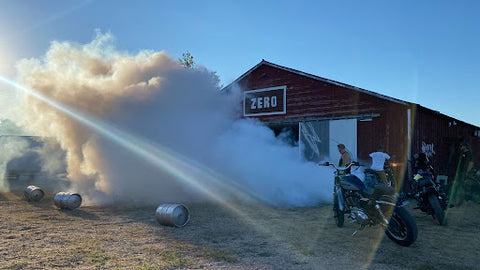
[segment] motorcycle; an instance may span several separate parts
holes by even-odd
[[[338,227],[343,227],[345,213],[352,221],[350,222],[359,224],[360,228],[353,233],[354,236],[359,230],[363,230],[367,226],[372,226],[380,224],[385,230],[386,235],[394,242],[402,246],[409,246],[416,241],[418,233],[417,226],[413,218],[404,207],[409,202],[402,197],[396,198],[395,190],[383,184],[376,183],[376,178],[365,175],[365,184],[356,175],[345,173],[353,166],[360,166],[359,162],[352,162],[345,167],[338,168],[333,164],[327,162],[319,165],[328,166],[332,166],[335,170],[334,174],[333,209],[335,221]]]
[[[391,165],[389,161],[387,160],[386,159],[384,166],[384,170],[386,174],[387,178],[387,185],[395,189],[397,188],[396,179],[394,175],[394,173]]]
[[[384,166],[384,170],[386,177],[387,182],[386,185],[394,189],[396,189],[396,182],[392,167],[390,164],[391,163],[387,160],[385,160]],[[374,177],[378,179],[377,181],[379,181],[380,177],[378,175],[376,171],[369,168],[366,168],[364,172],[366,176]]]
[[[419,209],[424,212],[432,216],[441,225],[445,225],[445,213],[448,203],[448,198],[447,194],[443,191],[440,185],[434,182],[434,176],[430,171],[426,171],[415,174],[411,189],[413,196],[417,202],[417,207],[414,209]]]

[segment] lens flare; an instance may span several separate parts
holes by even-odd
[[[138,138],[102,121],[75,109],[57,102],[35,91],[4,77],[0,76],[1,81],[22,91],[32,96],[61,111],[76,120],[91,128],[100,134],[120,145],[134,154],[142,158],[153,165],[166,171],[178,180],[195,188],[204,194],[209,198],[219,203],[262,231],[266,230],[259,225],[245,213],[214,191],[215,187],[219,188],[241,198],[248,198],[254,200],[261,200],[261,197],[256,195],[253,191],[247,190],[234,182],[217,174],[216,172],[201,164],[177,153],[172,150],[162,146],[152,144],[144,140]],[[196,179],[202,179],[201,183]]]
[[[5,77],[0,76],[0,81],[26,93],[60,111],[79,122],[87,126],[106,138],[116,143],[147,162],[167,172],[177,180],[194,188],[211,199],[232,212],[261,233],[271,236],[274,240],[279,242],[286,246],[290,251],[300,257],[304,257],[302,251],[287,243],[281,234],[276,233],[274,228],[258,222],[255,216],[272,211],[267,207],[262,207],[262,205],[258,205],[258,213],[248,213],[243,210],[225,197],[220,195],[217,190],[222,190],[222,193],[229,193],[239,198],[246,199],[250,199],[252,203],[263,201],[262,197],[256,194],[255,191],[246,188],[198,162],[182,155],[166,147],[148,141],[123,131],[116,127],[83,112],[60,103]],[[287,221],[280,220],[276,222],[290,226]],[[311,239],[312,246],[319,239]]]
[[[226,201],[214,192],[207,188],[204,182],[206,181],[214,187],[219,187],[223,190],[226,190],[238,195],[260,198],[250,191],[247,191],[237,184],[219,175],[209,168],[172,150],[157,144],[153,144],[136,136],[127,133],[113,126],[73,108],[59,103],[15,82],[4,77],[0,76],[0,80],[36,98],[61,111],[76,120],[91,128],[100,134],[115,142],[131,152],[157,167],[163,169],[178,180],[191,186],[197,189],[212,199],[218,202],[226,203]],[[197,179],[203,179],[201,185]]]

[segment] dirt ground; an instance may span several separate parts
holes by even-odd
[[[156,205],[139,207],[127,206],[93,207],[83,206],[73,211],[56,209],[48,195],[39,203],[25,202],[20,193],[2,192],[0,198],[0,269],[420,269],[478,269],[480,264],[479,250],[480,244],[480,204],[469,202],[461,206],[448,209],[446,226],[438,226],[431,217],[414,208],[414,201],[407,207],[417,223],[419,232],[417,241],[411,247],[401,247],[392,242],[376,227],[367,228],[354,236],[351,234],[358,228],[356,224],[346,223],[345,228],[337,228],[334,223],[330,205],[304,208],[284,209],[255,204],[237,203],[227,207],[208,203],[184,204],[189,208],[190,220],[185,227],[179,228],[160,225],[155,218]]]

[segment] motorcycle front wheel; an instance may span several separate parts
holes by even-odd
[[[434,217],[440,225],[444,225],[445,223],[445,214],[441,206],[437,196],[435,194],[431,194],[428,196],[428,200],[433,210]]]
[[[389,223],[385,232],[388,237],[394,242],[402,246],[409,246],[415,242],[417,238],[418,234],[418,229],[416,224],[413,218],[405,208],[396,207],[393,212],[390,219]]]
[[[333,200],[333,209],[335,222],[338,228],[339,227],[343,227],[344,223],[344,211],[340,210],[338,197],[336,193],[334,193]]]

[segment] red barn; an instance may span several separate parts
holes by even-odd
[[[379,144],[384,145],[396,166],[398,179],[402,179],[405,172],[409,172],[409,164],[413,154],[423,152],[429,155],[437,174],[449,176],[450,180],[454,174],[458,157],[458,143],[464,139],[471,143],[473,150],[480,149],[480,128],[418,105],[339,82],[303,72],[263,60],[222,90],[229,92],[236,88],[243,92],[243,117],[258,118],[278,134],[283,131],[290,131],[292,143],[299,144],[303,158],[315,161],[327,159],[334,163],[340,157],[336,147],[338,143],[343,143],[354,158],[360,161],[370,162],[369,153],[374,152]]]

